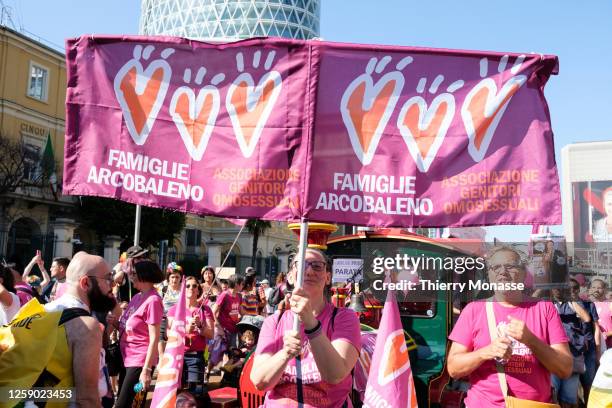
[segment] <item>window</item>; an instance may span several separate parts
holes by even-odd
[[[31,62],[30,65],[29,81],[27,94],[31,97],[43,101],[47,101],[48,89],[48,79],[49,73],[47,69],[35,63]]]
[[[41,160],[43,148],[43,141],[33,137],[23,136],[24,160],[24,179],[34,182],[40,179],[42,170],[41,167]]]
[[[186,229],[186,243],[188,247],[197,247],[201,246],[201,230],[191,229]]]

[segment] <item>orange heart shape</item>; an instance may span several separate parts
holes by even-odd
[[[137,68],[133,67],[127,71],[127,72],[120,82],[120,89],[123,93],[127,106],[132,118],[136,132],[140,134],[143,130],[146,124],[148,118],[155,104],[162,85],[162,81],[164,77],[164,68],[156,68],[147,83],[141,96],[136,91]]]
[[[493,120],[497,115],[502,107],[504,107],[509,100],[519,89],[520,85],[516,84],[512,84],[507,92],[490,115],[486,115],[486,106],[490,99],[490,91],[488,87],[483,87],[475,93],[467,107],[467,109],[471,115],[474,126],[475,133],[474,142],[475,147],[480,150],[486,134]]]
[[[410,131],[414,139],[422,158],[426,157],[437,137],[443,122],[446,116],[449,107],[447,102],[443,101],[438,105],[433,118],[426,128],[422,130],[419,125],[421,120],[422,110],[421,105],[415,103],[409,107],[404,118],[403,123]]]
[[[249,110],[247,107],[247,102],[249,94],[249,85],[246,81],[242,81],[236,84],[236,88],[231,96],[230,101],[235,110],[237,119],[240,125],[246,144],[250,145],[254,132],[259,120],[262,116],[265,108],[271,100],[275,86],[274,81],[267,81],[264,86],[263,90],[253,109]]]
[[[396,85],[395,81],[389,81],[383,87],[381,91],[377,94],[370,110],[363,110],[363,104],[366,91],[366,82],[359,84],[350,95],[348,101],[347,106],[358,140],[363,152],[368,152],[376,131],[385,112],[392,96]]]
[[[388,351],[386,354],[387,359],[383,369],[383,378],[388,378],[392,376],[396,373],[403,372],[405,365],[409,364],[409,360],[408,351],[406,346],[403,334],[393,336],[390,342]]]
[[[191,103],[187,94],[183,93],[178,98],[176,106],[176,112],[182,120],[188,133],[193,141],[193,145],[197,147],[200,143],[213,110],[214,99],[212,94],[206,94],[200,111],[196,113],[195,119],[192,119],[190,113],[191,107]]]

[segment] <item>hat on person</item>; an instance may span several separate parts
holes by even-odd
[[[255,269],[252,267],[247,267],[245,270],[245,275],[255,275],[256,273]]]
[[[264,316],[254,315],[246,315],[235,325],[240,331],[249,330],[256,330],[258,334],[263,324],[264,320]]]
[[[168,264],[166,270],[168,272],[172,272],[176,271],[180,273],[184,272],[183,271],[183,268],[175,262],[173,261]]]
[[[130,247],[127,251],[127,257],[130,258],[135,258],[142,257],[148,254],[150,250],[144,249],[138,245],[137,245]]]
[[[266,284],[269,285],[269,281],[267,279],[263,279],[260,283],[262,284]]]

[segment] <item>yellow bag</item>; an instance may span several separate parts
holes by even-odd
[[[506,408],[560,408],[559,404],[547,403],[517,398],[510,396],[506,396],[505,399],[506,404]]]
[[[15,389],[28,389],[34,387],[50,387],[67,388],[73,386],[72,371],[72,355],[68,346],[63,324],[75,317],[90,315],[86,310],[72,308],[54,312],[47,312],[41,304],[34,298],[24,305],[9,324],[0,326],[0,387]],[[11,407],[15,405],[20,401],[0,402],[0,408]]]
[[[588,403],[588,408],[612,408],[612,349],[607,349],[601,357],[600,361],[600,365],[593,382],[591,390],[589,394]]]

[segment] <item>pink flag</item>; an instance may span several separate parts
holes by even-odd
[[[377,227],[457,227],[508,224],[561,224],[561,201],[550,117],[543,90],[549,77],[558,71],[557,56],[501,53],[260,38],[224,44],[215,44],[171,37],[99,36],[87,35],[67,41],[66,135],[62,194],[108,197],[143,205],[205,215],[287,221],[303,219]]]
[[[243,218],[223,218],[227,221],[235,225],[242,226],[244,226],[248,220]]]
[[[168,339],[159,370],[151,406],[153,408],[174,408],[176,404],[176,394],[181,382],[181,377],[183,364],[186,312],[185,287],[185,281],[183,278],[180,294],[177,302],[172,324],[168,331]]]
[[[385,406],[397,408],[418,408],[407,346],[399,314],[399,310],[393,293],[389,291],[379,328],[364,398],[363,408]]]

